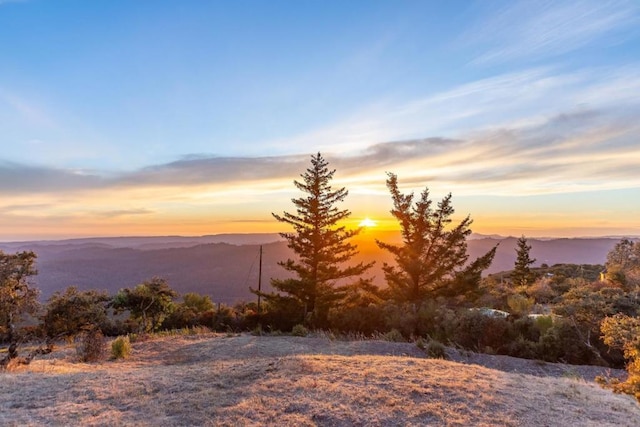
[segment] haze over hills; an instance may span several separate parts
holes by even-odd
[[[259,247],[263,245],[262,280],[263,290],[270,291],[269,278],[285,278],[288,273],[276,263],[293,255],[279,234],[265,234],[228,234],[194,237],[179,236],[92,238],[44,241],[0,243],[0,250],[7,252],[32,250],[38,254],[37,266],[39,274],[32,281],[41,291],[41,297],[45,299],[55,292],[72,285],[82,289],[101,289],[112,294],[125,287],[130,287],[157,275],[167,279],[170,285],[181,294],[192,292],[210,295],[214,301],[228,304],[256,299],[249,289],[258,285],[258,267]],[[532,257],[537,259],[536,266],[543,263],[604,264],[607,254],[620,238],[564,238],[560,239],[529,239]],[[470,261],[499,245],[493,264],[485,273],[493,273],[512,269],[515,258],[516,237],[488,237],[475,235],[467,242]],[[375,238],[388,242],[399,241],[398,232],[367,231],[353,239],[361,251],[356,261],[378,261],[370,273],[377,285],[384,285],[384,277],[381,268],[383,263],[393,261],[388,253],[381,251],[375,244]]]

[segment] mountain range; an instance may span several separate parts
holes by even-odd
[[[255,299],[249,288],[258,288],[259,254],[262,246],[262,274],[260,282],[263,290],[271,290],[269,278],[285,278],[289,274],[277,263],[293,256],[285,241],[277,234],[223,234],[197,237],[178,236],[90,238],[62,240],[0,243],[0,250],[9,253],[30,249],[38,255],[37,262],[38,275],[31,281],[41,292],[41,298],[46,299],[54,293],[72,285],[82,289],[100,289],[112,294],[125,287],[131,287],[155,276],[164,277],[178,293],[195,292],[211,296],[213,301],[228,304]],[[538,261],[533,265],[562,263],[583,264],[603,264],[608,253],[620,238],[592,238],[528,239],[531,248],[530,255]],[[517,238],[510,237],[473,235],[468,241],[469,260],[473,260],[498,245],[496,256],[491,266],[485,273],[494,273],[513,269]],[[384,286],[384,276],[381,268],[384,262],[394,262],[389,254],[380,250],[375,243],[375,239],[392,243],[399,242],[399,233],[366,231],[352,240],[361,250],[354,262],[376,260],[376,265],[369,271],[376,284]]]

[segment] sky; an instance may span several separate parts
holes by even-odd
[[[615,236],[640,235],[640,0],[514,1],[297,0],[173,1],[0,0],[0,241],[131,235],[192,235],[289,231],[270,214],[295,211],[290,199],[302,196],[292,184],[309,165],[311,155],[320,151],[336,171],[332,185],[349,189],[349,196],[338,207],[351,210],[350,226],[369,216],[382,228],[393,228],[390,197],[385,185],[387,171],[397,174],[402,191],[419,193],[427,187],[435,202],[451,192],[456,219],[471,215],[474,233],[536,237]]]

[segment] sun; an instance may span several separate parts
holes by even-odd
[[[374,227],[377,225],[376,221],[374,221],[367,217],[366,217],[359,223],[359,227]]]

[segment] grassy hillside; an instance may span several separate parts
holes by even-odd
[[[502,425],[511,426],[568,425],[633,426],[640,420],[640,406],[629,396],[615,395],[598,387],[589,378],[599,368],[554,365],[486,355],[493,369],[477,365],[481,360],[449,350],[454,361],[427,359],[414,344],[373,341],[337,341],[323,338],[270,337],[207,335],[192,337],[177,336],[135,343],[133,355],[127,360],[85,364],[75,362],[73,349],[69,348],[34,362],[22,372],[4,373],[0,385],[0,425],[284,425],[299,426],[384,425]]]

